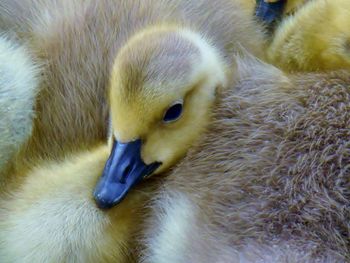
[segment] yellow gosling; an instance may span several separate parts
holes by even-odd
[[[348,68],[350,67],[349,43],[350,33],[348,26],[350,19],[350,2],[346,0],[312,0],[299,7],[293,14],[285,18],[279,26],[268,50],[268,57],[271,63],[279,66],[285,69],[295,71],[313,71],[333,69]]]
[[[103,146],[87,152],[68,157],[61,162],[44,163],[26,174],[23,183],[0,200],[0,262],[6,263],[59,262],[134,262],[137,253],[135,249],[136,245],[135,234],[140,231],[141,222],[147,211],[145,204],[155,183],[149,182],[135,190],[134,194],[129,196],[117,207],[108,211],[102,211],[96,205],[92,197],[92,189],[102,170],[109,151],[108,147]]]

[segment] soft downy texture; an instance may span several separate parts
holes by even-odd
[[[31,58],[27,49],[5,35],[0,35],[0,172],[31,134],[32,130],[32,123],[34,115],[34,103],[38,88],[38,82],[39,68]],[[1,188],[2,180],[0,177],[0,190]]]
[[[347,0],[296,0],[294,1],[287,1],[297,6],[289,15],[284,18],[278,26],[270,44],[267,50],[267,55],[269,62],[280,67],[290,71],[314,71],[350,68],[350,33],[348,25],[350,18],[350,2]]]
[[[223,93],[213,115],[213,121],[206,134],[164,181],[164,186],[154,198],[154,209],[145,238],[147,248],[143,262],[171,263],[176,262],[208,263],[213,262],[233,263],[240,262],[299,262],[345,262],[349,261],[350,177],[348,168],[350,145],[349,140],[350,74],[345,71],[332,72],[325,74],[304,74],[287,76],[278,69],[249,57],[241,59],[239,65],[240,79],[235,88]]]
[[[213,125],[201,142],[165,182],[169,186],[158,195],[160,201],[149,239],[149,258],[151,262],[235,262],[239,258],[244,261],[282,259],[293,261],[289,255],[300,255],[296,262],[302,262],[319,253],[321,263],[331,258],[335,261],[336,253],[347,254],[346,236],[348,216],[341,200],[346,204],[348,187],[344,167],[339,165],[332,154],[338,148],[346,162],[346,145],[341,149],[341,141],[335,143],[330,136],[347,130],[346,122],[331,126],[333,105],[341,106],[347,93],[342,91],[348,81],[345,73],[290,77],[267,65],[248,60],[240,64],[241,81],[237,87],[237,91],[227,91],[215,111]],[[90,190],[103,165],[103,160],[93,169],[83,161],[81,166],[68,161],[68,169],[61,169],[66,163],[51,166],[31,178],[30,174],[10,203],[3,199],[10,221],[1,225],[9,228],[9,232],[2,232],[4,238],[21,247],[9,247],[1,256],[13,256],[19,261],[27,254],[26,260],[32,263],[30,255],[37,259],[46,259],[51,256],[50,251],[59,251],[63,246],[66,253],[55,253],[56,259],[95,260],[92,249],[98,240],[87,229],[107,238],[108,246],[100,248],[107,261],[118,258],[119,245],[124,246],[122,234],[116,240],[102,234],[99,223],[109,222],[108,226],[117,232],[102,229],[112,235],[119,232],[124,223],[133,223],[126,217],[123,223],[114,224],[94,206]],[[72,39],[80,29],[91,30],[84,22],[85,14],[94,25],[94,16],[88,16],[95,5],[81,13],[69,13],[67,21],[47,16],[48,27],[41,28],[42,37],[37,41],[45,48],[37,50],[39,54],[49,61],[48,68],[57,74],[50,75],[54,80],[47,81],[65,89],[57,91],[62,101],[73,84],[81,83],[87,88],[92,83],[99,87],[98,103],[104,103],[104,88],[108,67],[101,67],[101,72],[95,71],[90,62],[95,62],[92,56],[85,60],[86,50],[71,43],[74,49],[64,50],[63,37],[56,43],[55,34],[46,39],[46,33],[57,26]],[[70,120],[52,118],[60,129],[47,132],[47,140],[58,139],[50,147],[58,146],[52,156],[58,155],[64,147],[58,143],[60,138],[52,136],[66,131],[74,147],[79,143],[76,138],[83,140],[90,138],[91,145],[105,136],[105,118],[100,118],[97,126],[94,122],[84,130],[73,130],[86,120],[84,115],[72,119],[77,126],[70,126]],[[68,75],[56,68],[70,60],[67,72],[85,62],[82,72],[92,78],[81,79],[79,74]],[[104,107],[100,112],[88,112],[88,119],[108,115]],[[39,225],[37,219],[43,214],[47,217],[47,225]],[[98,48],[100,43],[91,42],[96,36],[87,35],[87,42]],[[46,242],[50,233],[57,233],[55,243]],[[79,101],[84,101],[80,95],[88,96],[92,93],[77,92]],[[35,244],[45,244],[44,249],[34,251]],[[322,125],[312,122],[319,113]],[[69,18],[78,23],[78,27],[70,27]],[[99,49],[95,49],[101,62],[106,54],[101,54]],[[67,108],[73,115],[77,113],[76,109]],[[79,224],[65,225],[67,218],[70,223],[79,222]],[[12,229],[26,229],[20,234]],[[54,96],[46,89],[43,95]],[[178,231],[174,232],[173,224],[177,224]],[[127,216],[128,208],[120,213]],[[125,238],[130,238],[126,227]],[[48,172],[53,172],[51,178],[47,177]],[[74,209],[82,204],[82,210]],[[335,130],[325,128],[328,124]],[[105,152],[99,159],[107,157]],[[12,207],[18,201],[21,205]],[[75,235],[70,235],[73,227]],[[88,225],[98,221],[95,226]],[[327,117],[324,125],[324,113]],[[328,186],[333,182],[335,187]],[[169,246],[164,250],[162,245]],[[38,207],[38,202],[44,206]],[[72,239],[67,242],[67,236]]]
[[[65,0],[61,1],[45,0],[3,0],[0,4],[0,19],[2,29],[14,31],[20,41],[28,41],[31,53],[43,63],[43,73],[40,83],[40,91],[36,104],[37,117],[34,123],[33,132],[26,146],[21,150],[21,159],[35,162],[39,159],[61,159],[68,153],[90,148],[106,140],[107,135],[109,110],[107,95],[112,64],[119,50],[134,33],[152,25],[173,24],[180,27],[187,26],[194,29],[212,40],[228,61],[237,47],[236,42],[242,42],[247,49],[256,54],[260,53],[261,42],[263,37],[259,27],[255,24],[251,14],[241,11],[239,1],[222,0],[214,2],[208,0],[194,1],[143,0],[123,1],[111,0],[91,1],[79,0],[75,1]]]
[[[108,156],[108,149],[101,154],[94,152],[94,148],[107,138],[108,115],[107,94],[111,66],[120,47],[137,31],[151,25],[155,27],[159,24],[174,24],[181,29],[187,26],[205,38],[209,39],[228,63],[233,61],[232,57],[242,42],[247,49],[254,53],[260,53],[262,33],[251,17],[240,11],[239,5],[235,1],[223,0],[213,2],[209,0],[193,1],[144,0],[126,1],[109,0],[93,1],[9,0],[2,0],[0,4],[0,23],[4,30],[13,30],[18,42],[27,42],[31,54],[43,64],[40,80],[40,87],[35,106],[36,114],[32,135],[24,146],[7,174],[11,182],[6,185],[4,197],[0,199],[0,262],[81,261],[121,261],[129,256],[125,247],[134,249],[133,234],[141,224],[136,222],[144,218],[137,213],[144,208],[144,196],[153,192],[136,188],[133,194],[119,206],[109,212],[103,212],[97,209],[92,196],[92,191],[97,179],[102,173],[105,162]],[[87,149],[86,156],[81,156],[75,152]],[[153,186],[148,181],[145,188]]]
[[[196,263],[217,262],[227,263],[246,262],[346,262],[348,253],[349,185],[347,166],[348,158],[348,93],[349,73],[343,71],[325,74],[287,76],[277,69],[252,58],[243,58],[239,63],[236,86],[220,94],[214,110],[212,122],[206,133],[186,157],[162,182],[163,188],[156,192],[158,177],[145,182],[136,189],[118,206],[109,211],[98,210],[92,198],[91,190],[102,170],[109,149],[105,147],[76,156],[67,156],[65,161],[41,165],[27,174],[19,187],[0,201],[0,262],[47,262],[49,258],[54,262],[128,262],[130,254],[136,257],[141,245],[138,236],[141,228],[149,228],[144,237],[146,248],[144,262],[186,262]],[[149,218],[147,211],[150,206],[155,209]],[[147,201],[152,195],[155,199],[152,205]]]
[[[153,192],[157,183],[155,179],[137,187],[123,202],[113,209],[104,211],[97,207],[92,196],[92,189],[101,173],[110,149],[104,145],[93,150],[69,156],[63,161],[45,162],[32,169],[25,177],[21,185],[14,190],[5,193],[0,200],[0,263],[62,262],[136,262],[138,242],[137,235],[140,231],[148,209],[145,204]]]

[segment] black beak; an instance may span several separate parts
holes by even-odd
[[[110,156],[106,163],[103,173],[94,190],[94,197],[98,207],[105,209],[110,208],[122,201],[130,190],[135,185],[148,175],[149,175],[159,167],[160,163],[157,162],[147,165],[141,160],[141,140],[131,141],[133,142],[124,143],[114,142]]]
[[[266,24],[267,28],[270,32],[271,33],[275,26],[278,21],[281,20],[287,1],[288,0],[280,0],[276,2],[270,3],[265,2],[265,0],[256,0],[257,6],[256,4],[256,9],[255,13],[256,17]]]

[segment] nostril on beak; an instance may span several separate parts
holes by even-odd
[[[127,177],[130,173],[132,169],[132,167],[130,164],[126,166],[124,170],[120,179],[120,183],[124,184],[126,183],[126,179]]]

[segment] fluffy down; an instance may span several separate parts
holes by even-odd
[[[36,162],[36,159],[47,158],[60,159],[69,152],[74,152],[94,146],[106,140],[107,134],[109,109],[107,99],[110,76],[114,60],[121,49],[134,34],[152,26],[173,25],[179,28],[187,27],[212,40],[227,61],[232,61],[232,54],[236,52],[240,42],[252,53],[259,54],[262,34],[250,15],[242,11],[240,3],[229,0],[219,0],[214,2],[209,0],[188,1],[148,0],[110,0],[92,1],[78,0],[74,1],[66,0],[59,1],[49,0],[1,0],[0,5],[0,28],[15,31],[22,41],[29,43],[31,53],[43,63],[43,74],[36,109],[37,117],[34,122],[33,133],[28,142],[28,146],[21,153],[21,159]],[[159,77],[158,73],[150,79]],[[137,72],[140,68],[132,68]],[[139,66],[142,70],[143,61]]]
[[[149,221],[149,231],[145,234],[148,246],[144,262],[172,263],[179,262],[207,263],[214,262],[236,263],[241,262],[348,262],[350,253],[349,237],[350,229],[350,191],[349,154],[350,102],[350,74],[343,71],[326,74],[287,76],[271,66],[250,59],[240,63],[241,80],[234,91],[230,90],[223,94],[215,111],[212,125],[199,143],[167,178],[162,189],[155,200],[154,215]]]
[[[38,82],[37,78],[38,70],[29,56],[27,50],[22,46],[20,46],[5,36],[0,36],[0,171],[11,157],[12,157],[23,143],[30,135],[32,130],[32,126],[34,101],[37,92]]]
[[[108,155],[109,148],[103,146],[92,151],[72,156],[61,162],[46,163],[28,173],[22,185],[8,193],[0,202],[0,263],[29,263],[36,262],[40,263],[77,262],[134,262],[137,254],[135,250],[138,243],[134,236],[140,231],[141,221],[145,216],[147,210],[144,205],[155,184],[151,182],[139,187],[117,207],[108,211],[99,210],[92,197],[92,189],[101,173]]]
[[[141,245],[134,238],[140,227],[148,227],[144,237],[147,245],[143,260],[147,262],[167,263],[190,262],[194,263],[219,262],[227,263],[246,262],[345,262],[349,260],[350,204],[348,163],[350,147],[349,139],[350,75],[343,71],[326,74],[288,76],[271,66],[249,59],[239,62],[240,80],[235,87],[221,94],[216,104],[211,125],[197,145],[188,153],[186,158],[166,177],[162,190],[156,191],[154,182],[148,181],[130,194],[126,200],[112,210],[104,211],[97,209],[92,199],[92,188],[102,171],[109,149],[104,147],[55,164],[44,164],[26,175],[22,184],[0,201],[0,262],[126,262],[130,254],[136,255]],[[147,216],[148,199],[151,195],[155,197],[152,216]]]
[[[268,51],[268,57],[271,63],[289,70],[305,71],[350,68],[350,33],[348,25],[350,21],[350,1],[346,0],[311,0],[302,5],[304,1],[293,1],[300,6],[294,9],[294,13],[284,19],[277,29],[274,37]]]

